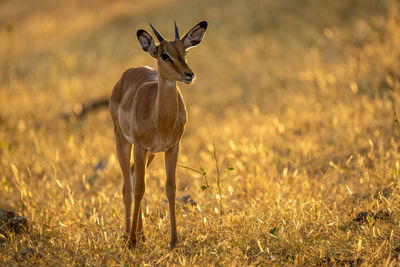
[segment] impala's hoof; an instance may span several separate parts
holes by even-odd
[[[174,239],[171,239],[169,247],[171,251],[172,250],[175,249],[177,245],[178,241],[178,239],[176,238],[172,238]]]
[[[136,246],[137,241],[136,237],[130,237],[127,244],[129,249],[134,249]]]
[[[124,235],[124,241],[126,246],[130,249],[131,249],[135,248],[136,244],[136,239],[135,237],[131,237],[125,234]]]

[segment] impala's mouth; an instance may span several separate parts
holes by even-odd
[[[189,79],[184,79],[182,80],[185,84],[189,84],[194,80],[191,78],[187,78]]]

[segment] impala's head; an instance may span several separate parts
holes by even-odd
[[[200,43],[203,37],[207,27],[207,21],[203,21],[192,27],[181,39],[175,22],[175,41],[168,41],[150,24],[153,31],[159,42],[157,46],[149,33],[142,29],[137,31],[137,36],[140,44],[144,51],[148,52],[153,57],[157,60],[158,72],[164,79],[176,81],[182,81],[188,84],[192,82],[194,78],[194,74],[187,64],[186,61],[186,51]]]

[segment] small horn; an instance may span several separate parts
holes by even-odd
[[[153,31],[160,43],[164,41],[165,40],[163,36],[154,28],[156,27],[152,27],[154,26],[150,23],[150,25]]]
[[[175,39],[178,40],[180,39],[179,31],[175,20],[174,24],[175,22]]]

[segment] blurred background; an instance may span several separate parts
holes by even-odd
[[[178,164],[195,169],[178,168],[178,197],[184,206],[188,197],[196,201],[197,208],[178,208],[178,230],[183,236],[182,257],[193,263],[242,261],[263,254],[254,261],[287,260],[302,264],[333,255],[363,255],[368,262],[377,262],[390,256],[400,235],[397,218],[380,226],[383,234],[374,239],[366,232],[348,232],[337,229],[337,225],[350,220],[360,211],[388,209],[398,215],[399,127],[397,116],[399,111],[400,47],[400,14],[398,0],[339,0],[335,1],[305,0],[280,1],[268,0],[120,1],[2,0],[0,4],[0,178],[0,207],[21,211],[35,226],[36,236],[13,242],[33,242],[42,248],[45,262],[59,252],[72,263],[113,264],[130,260],[116,257],[121,248],[112,244],[119,242],[122,226],[121,174],[115,153],[112,123],[106,106],[76,118],[67,114],[79,113],[83,103],[108,97],[115,83],[127,68],[146,65],[155,67],[155,60],[141,49],[136,37],[137,29],[149,30],[149,21],[168,39],[173,39],[175,19],[182,34],[201,20],[208,20],[209,26],[201,44],[189,51],[188,64],[197,76],[193,85],[179,84],[187,106],[189,119]],[[158,155],[148,174],[144,207],[149,239],[160,251],[140,259],[154,264],[165,252],[160,244],[167,244],[168,221],[164,189],[163,157]],[[215,257],[192,258],[199,245],[212,244],[197,255],[209,255],[221,238],[228,240]],[[66,241],[48,248],[46,244],[59,230]],[[268,230],[281,229],[278,242],[271,242]],[[100,239],[105,247],[93,246],[87,237]],[[53,248],[81,248],[81,254]],[[385,202],[373,197],[385,190]],[[197,240],[201,231],[212,239]],[[336,222],[336,228],[321,228],[332,221]],[[47,237],[41,235],[45,226],[51,226]],[[100,260],[102,249],[112,251]],[[217,224],[218,215],[224,218],[222,226]],[[64,224],[69,227],[67,232],[60,231]],[[12,250],[12,245],[3,247],[4,251]],[[70,233],[77,230],[83,238]],[[320,240],[331,240],[329,245]],[[310,230],[318,235],[315,239]]]
[[[272,112],[277,109],[271,106],[288,93],[299,91],[305,93],[310,85],[316,82],[321,94],[334,89],[347,93],[351,82],[356,82],[371,73],[376,74],[370,83],[358,86],[360,90],[373,94],[378,90],[376,83],[385,78],[385,71],[397,71],[383,51],[371,51],[359,54],[369,46],[390,42],[395,47],[396,15],[395,1],[337,1],[333,3],[312,0],[279,2],[273,1],[193,1],[189,2],[175,1],[85,1],[40,1],[1,1],[1,32],[2,86],[10,86],[15,83],[21,85],[29,84],[29,90],[37,101],[50,94],[56,96],[59,101],[42,108],[67,108],[72,103],[94,97],[108,95],[122,71],[130,67],[145,65],[155,66],[154,60],[141,51],[135,36],[137,28],[149,29],[148,23],[152,22],[166,36],[173,38],[173,21],[177,20],[182,32],[201,20],[208,20],[211,26],[207,33],[207,42],[190,53],[189,61],[200,75],[197,86],[187,90],[187,101],[197,106],[224,110],[224,106],[235,107],[238,102],[248,107],[253,105],[262,106]],[[379,53],[372,66],[361,68],[362,61]]]

